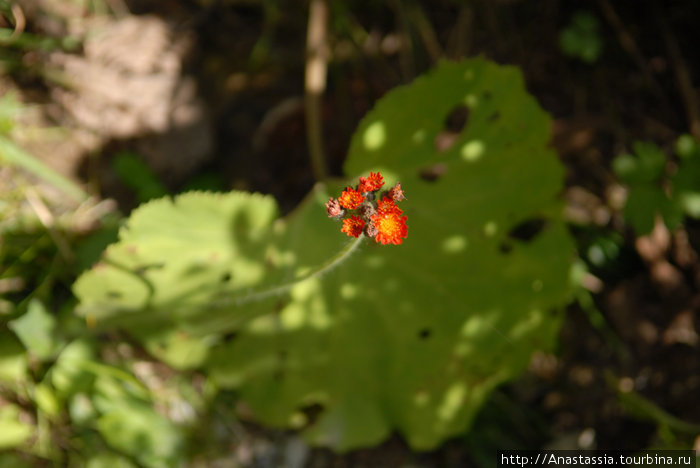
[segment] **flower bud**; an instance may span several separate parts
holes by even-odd
[[[331,197],[326,204],[326,206],[328,217],[339,217],[343,215],[345,211],[341,207],[339,201]]]
[[[364,232],[366,236],[372,238],[376,236],[378,232],[378,230],[374,224],[370,221],[365,225]]]
[[[363,219],[369,219],[372,215],[376,214],[376,209],[372,203],[365,202],[360,206],[359,211],[360,214]]]
[[[390,198],[394,200],[394,202],[398,202],[405,199],[404,192],[401,188],[401,183],[397,181],[396,185],[389,190],[388,195]]]

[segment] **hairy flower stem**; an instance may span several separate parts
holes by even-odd
[[[293,287],[303,281],[321,276],[335,268],[348,259],[353,252],[356,251],[364,238],[364,234],[360,234],[360,236],[350,242],[342,249],[332,257],[310,272],[301,277],[261,291],[255,292],[233,300],[234,305],[242,305],[247,303],[259,301],[286,293]]]

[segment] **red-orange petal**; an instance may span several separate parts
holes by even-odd
[[[352,216],[343,220],[343,226],[340,230],[350,236],[357,238],[362,232],[365,225],[365,221],[358,216]]]
[[[364,200],[364,196],[358,191],[348,186],[342,193],[338,200],[341,206],[345,208],[350,210],[355,209],[361,205]]]
[[[398,246],[407,236],[407,230],[408,228],[406,224],[407,217],[396,213],[385,213],[372,216],[372,222],[377,230],[377,235],[375,236],[375,240],[380,243],[385,245],[390,243]]]
[[[385,196],[377,202],[377,210],[378,214],[394,214],[399,215],[403,213],[403,212],[395,203],[392,199]]]
[[[371,192],[378,190],[384,185],[383,176],[379,172],[375,173],[370,172],[370,175],[367,177],[360,177],[359,181],[358,191],[362,193]]]

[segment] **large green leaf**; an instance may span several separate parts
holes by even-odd
[[[273,222],[277,212],[271,198],[237,193],[218,195],[197,193],[151,202],[136,211],[120,234],[120,241],[108,249],[102,261],[75,284],[75,291],[81,301],[80,311],[101,325],[121,325],[140,337],[154,354],[176,366],[191,367],[203,361],[222,386],[237,388],[256,417],[269,424],[304,427],[310,440],[343,450],[376,443],[396,429],[403,433],[414,448],[426,449],[465,429],[492,388],[523,371],[533,349],[551,347],[561,320],[558,311],[568,298],[568,271],[574,248],[559,215],[563,169],[549,148],[549,118],[525,91],[519,70],[479,59],[458,63],[445,63],[430,74],[389,93],[362,122],[352,141],[345,172],[354,178],[381,169],[389,186],[400,179],[408,197],[401,205],[408,217],[408,237],[401,246],[381,246],[370,240],[347,240],[337,223],[327,218],[323,206],[343,185],[318,186],[286,221]],[[464,130],[445,133],[445,121],[461,113],[468,116]],[[317,420],[309,420],[299,408],[323,406]],[[185,358],[176,349],[192,349]]]
[[[241,294],[246,294],[265,280],[273,282],[275,278],[266,266],[266,259],[274,254],[269,239],[272,234],[270,228],[277,215],[277,208],[273,198],[236,192],[224,195],[194,192],[174,199],[165,198],[149,202],[135,210],[126,226],[120,230],[118,243],[111,245],[93,269],[80,277],[74,285],[74,291],[82,301],[77,311],[99,326],[120,325],[129,328],[142,339],[153,354],[178,368],[193,367],[202,363],[210,340],[194,340],[175,327],[187,321],[212,323],[221,316],[229,322],[238,316],[231,317],[232,306]]]
[[[533,349],[551,346],[561,317],[554,312],[567,300],[567,274],[574,247],[559,217],[563,169],[548,146],[549,118],[525,92],[518,70],[494,65],[482,59],[458,64],[445,63],[433,73],[387,95],[363,121],[353,139],[345,172],[355,177],[372,170],[381,170],[390,184],[400,179],[407,193],[408,237],[401,247],[380,246],[371,241],[334,272],[296,285],[278,315],[260,318],[228,344],[221,346],[211,360],[211,370],[223,383],[239,387],[257,415],[270,423],[303,422],[294,409],[321,402],[327,409],[307,431],[314,441],[344,449],[376,443],[397,427],[415,448],[428,449],[465,428],[491,389],[524,369]],[[328,192],[319,188],[290,220],[289,231],[300,264],[316,265],[339,249],[339,226],[323,217],[323,204],[337,189]],[[469,107],[469,121],[450,149],[438,153],[434,145],[448,115],[459,104]]]

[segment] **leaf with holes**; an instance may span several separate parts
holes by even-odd
[[[479,59],[458,63],[443,63],[437,70],[387,94],[362,122],[354,136],[345,169],[352,179],[380,170],[389,186],[400,180],[408,198],[401,204],[408,217],[408,236],[401,246],[380,246],[370,240],[344,264],[323,277],[300,282],[275,305],[276,313],[255,319],[228,342],[216,347],[208,367],[222,385],[237,388],[255,415],[266,423],[303,427],[311,441],[344,450],[377,443],[398,429],[416,449],[429,449],[466,428],[492,388],[524,371],[533,350],[552,346],[562,317],[559,312],[569,297],[568,273],[574,248],[560,217],[563,169],[548,145],[550,118],[524,90],[520,71]],[[332,256],[344,242],[337,225],[325,217],[324,203],[342,188],[342,184],[313,192],[288,221],[280,246],[294,253],[296,268],[311,267]]]
[[[334,221],[327,218],[324,203],[345,186],[342,182],[317,187],[288,219],[275,221],[277,210],[272,198],[235,192],[222,195],[195,193],[150,202],[136,210],[100,262],[74,285],[81,313],[98,326],[121,326],[141,340],[150,352],[179,369],[205,365],[221,386],[236,388],[256,418],[269,424],[302,428],[311,441],[343,450],[374,444],[398,429],[416,449],[429,449],[466,428],[491,389],[523,371],[533,350],[552,346],[560,321],[559,310],[568,299],[568,272],[574,246],[560,218],[563,169],[548,146],[550,118],[525,91],[519,70],[478,59],[459,63],[447,63],[412,84],[390,92],[363,121],[353,139],[345,170],[354,179],[381,170],[389,187],[400,180],[408,198],[401,205],[408,217],[408,236],[400,246],[381,246],[370,240],[348,241]]]

